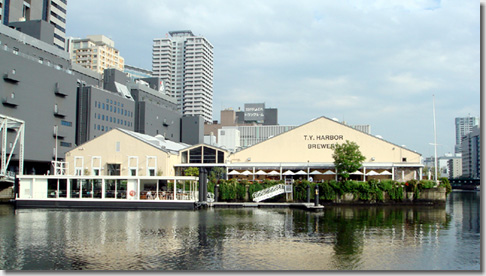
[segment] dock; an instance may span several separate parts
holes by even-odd
[[[324,211],[324,206],[322,205],[315,206],[315,203],[289,203],[267,202],[257,202],[259,203],[251,202],[211,202],[206,205],[211,208],[290,208],[301,209],[309,211]]]

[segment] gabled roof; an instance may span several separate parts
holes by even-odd
[[[221,151],[228,152],[228,153],[230,152],[226,149],[216,146],[207,144],[208,143],[200,143],[202,144],[190,145],[189,145],[185,148],[182,150],[189,150],[194,148],[203,146],[215,149]]]
[[[253,147],[260,144],[264,143],[279,136],[287,135],[291,132],[296,131],[300,128],[312,123],[320,119],[324,119],[335,123],[351,129],[369,136],[382,141],[393,145],[397,147],[417,154],[421,156],[422,154],[410,149],[391,142],[382,138],[373,135],[354,128],[346,124],[340,122],[336,120],[324,116],[320,116],[322,117],[315,118],[294,128],[287,131],[274,136],[263,141],[261,141],[246,148],[237,151],[234,153],[237,153]]]
[[[131,131],[119,128],[116,129],[131,136],[146,143],[147,143],[156,148],[166,152],[178,153],[181,150],[191,146],[188,144],[167,140],[161,135],[152,136]]]

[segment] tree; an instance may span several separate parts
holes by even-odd
[[[222,179],[225,173],[225,169],[221,167],[213,167],[213,168],[210,173],[210,177],[209,177],[214,183],[218,183],[220,179]]]
[[[187,176],[199,176],[199,169],[196,167],[190,167],[184,170],[184,174]]]
[[[367,158],[362,155],[359,149],[359,146],[354,142],[346,140],[346,142],[342,144],[336,144],[335,146],[333,155],[334,163],[338,175],[342,177],[345,181],[349,178],[350,174],[358,170],[362,166],[362,162]]]

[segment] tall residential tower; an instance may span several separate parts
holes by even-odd
[[[165,90],[168,95],[176,99],[178,108],[184,115],[198,115],[203,117],[206,122],[212,122],[213,80],[213,45],[205,38],[201,36],[196,36],[190,31],[173,31],[168,34],[166,38],[153,39],[153,50],[152,67],[153,75],[162,78],[166,85]]]
[[[479,126],[480,121],[479,117],[457,117],[459,118],[455,118],[456,138],[455,153],[460,153],[462,152],[461,147],[461,142],[464,136],[465,136],[470,133],[475,126]]]
[[[0,22],[5,25],[9,25],[10,23],[22,21],[37,20],[42,20],[48,22],[54,26],[54,40],[52,43],[59,48],[64,50],[65,44],[67,0],[0,0]]]

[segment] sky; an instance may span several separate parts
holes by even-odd
[[[300,125],[319,117],[336,118],[350,125],[370,125],[372,134],[398,145],[402,145],[427,157],[434,155],[434,105],[436,121],[438,154],[453,153],[455,142],[455,117],[480,116],[480,3],[476,0],[340,0],[302,0],[298,1],[280,0],[183,0],[179,1],[157,0],[68,0],[66,35],[83,38],[89,35],[102,34],[112,39],[126,64],[152,70],[152,39],[165,37],[169,31],[188,30],[209,40],[214,47],[213,120],[220,120],[220,110],[228,108],[243,108],[245,103],[265,103],[266,108],[278,108],[279,125]]]

